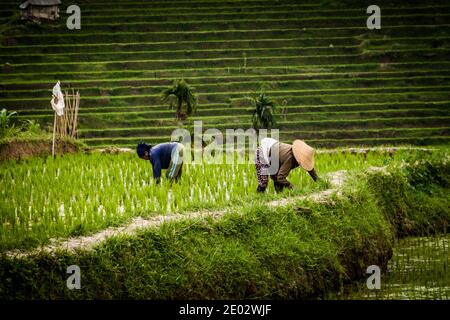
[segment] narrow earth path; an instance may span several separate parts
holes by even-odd
[[[307,198],[311,199],[316,202],[327,201],[331,195],[336,194],[340,195],[341,191],[340,192],[340,187],[344,184],[346,176],[347,170],[341,170],[335,172],[329,173],[326,177],[331,184],[331,188],[318,192],[306,195],[288,198],[272,201],[267,204],[273,207],[281,206],[285,206],[295,202],[299,200],[307,199]]]

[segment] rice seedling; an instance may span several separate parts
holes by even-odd
[[[148,217],[154,215],[205,209],[219,209],[231,205],[240,205],[254,201],[262,201],[303,194],[317,190],[323,186],[312,181],[305,171],[299,169],[293,170],[288,179],[295,185],[295,189],[276,194],[271,182],[265,195],[256,194],[257,180],[253,164],[185,164],[183,175],[178,183],[170,183],[164,178],[159,186],[153,181],[151,165],[130,154],[109,155],[105,154],[76,154],[53,159],[37,158],[18,163],[12,161],[3,163],[0,169],[2,200],[0,204],[0,245],[2,250],[45,242],[54,237],[64,237],[76,234],[93,232],[114,225],[124,223],[134,216]],[[372,165],[383,165],[388,159],[386,155],[375,153],[366,155],[345,153],[333,154],[317,154],[316,167],[319,175],[342,169],[359,169]]]

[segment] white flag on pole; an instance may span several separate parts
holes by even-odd
[[[53,88],[53,96],[51,102],[52,108],[54,109],[58,116],[62,116],[64,113],[64,109],[65,105],[64,101],[64,97],[60,87],[60,81],[58,81],[56,85]],[[55,101],[56,98],[56,103]]]

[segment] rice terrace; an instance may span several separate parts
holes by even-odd
[[[118,1],[0,0],[0,300],[122,299],[161,300],[450,300],[450,143],[450,2],[442,0],[412,1],[252,0],[130,0]]]

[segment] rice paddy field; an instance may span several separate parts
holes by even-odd
[[[151,299],[197,298],[202,299],[256,299],[277,297],[284,299],[448,299],[448,240],[446,234],[450,215],[448,165],[448,147],[429,149],[384,149],[367,151],[319,150],[316,157],[316,169],[322,180],[315,184],[304,170],[294,170],[288,178],[296,187],[276,194],[271,183],[265,195],[256,193],[256,174],[253,164],[185,164],[180,182],[171,184],[165,179],[158,187],[153,181],[150,164],[129,153],[109,154],[104,153],[76,154],[53,157],[36,157],[20,161],[5,161],[0,167],[0,176],[2,181],[0,211],[0,275],[5,281],[0,284],[0,296],[9,299],[109,299],[114,298]],[[145,229],[135,234],[118,234],[110,239],[98,240],[91,249],[83,248],[83,243],[74,251],[66,251],[64,246],[46,253],[38,251],[61,240],[95,236],[110,228],[125,226],[136,218],[169,217],[174,214],[188,217],[196,212],[225,213],[218,221],[210,218],[189,218]],[[381,265],[383,289],[374,293],[363,288],[365,267],[372,264]],[[72,291],[65,286],[66,266],[82,265],[85,289]],[[323,200],[308,200],[305,196],[328,192],[332,186],[329,173],[345,172],[346,182],[336,190],[339,194]]]
[[[381,30],[369,30],[366,25],[368,1],[222,0],[136,0],[62,1],[59,21],[38,24],[22,22],[17,1],[0,0],[0,109],[17,112],[17,120],[35,120],[51,133],[54,116],[50,103],[52,86],[59,80],[63,89],[79,89],[81,97],[77,140],[84,146],[78,153],[0,161],[0,299],[143,299],[147,300],[238,299],[413,299],[448,300],[450,295],[449,261],[450,181],[449,141],[450,135],[450,2],[442,0],[413,1],[389,0],[377,4],[381,7]],[[295,188],[276,193],[272,181],[264,194],[258,194],[253,152],[246,154],[244,164],[186,163],[179,182],[155,184],[151,164],[138,158],[133,150],[139,141],[155,144],[169,141],[175,129],[194,130],[194,121],[202,121],[202,130],[251,129],[253,108],[249,101],[262,88],[276,102],[274,127],[284,143],[300,138],[316,149],[315,168],[320,178],[316,184],[303,169],[292,170],[288,178]],[[198,95],[198,110],[185,120],[176,120],[174,108],[161,100],[161,92],[177,79],[184,78]],[[382,289],[373,291],[366,289],[366,267],[377,264],[382,269]],[[81,7],[81,30],[68,30],[66,8],[73,3]],[[81,290],[67,288],[67,266],[79,265],[83,276]],[[136,221],[155,225],[126,233]],[[132,152],[116,153],[114,147],[130,147]],[[56,245],[60,242],[77,244],[75,249]],[[109,229],[118,234],[102,239]],[[84,239],[95,245],[88,248]]]
[[[109,154],[69,155],[55,159],[50,158],[37,158],[22,162],[11,161],[1,164],[0,175],[2,183],[1,196],[3,200],[0,205],[1,215],[1,232],[0,241],[2,250],[31,246],[47,242],[50,238],[83,235],[108,227],[122,224],[137,216],[149,217],[157,215],[178,212],[195,211],[203,209],[218,210],[228,206],[241,206],[253,201],[266,201],[309,193],[327,188],[327,181],[316,184],[304,170],[294,170],[289,180],[297,186],[294,190],[286,191],[281,196],[274,193],[273,183],[269,184],[267,193],[262,196],[256,193],[257,185],[256,172],[253,164],[192,164],[183,166],[183,175],[179,183],[171,184],[163,178],[161,186],[157,186],[153,180],[151,164],[140,159],[134,153],[114,155]],[[391,157],[386,153],[373,152],[368,154],[320,154],[318,158],[317,172],[322,175],[339,170],[380,166],[390,161]]]
[[[450,238],[448,234],[440,234],[438,235],[430,235],[426,237],[412,237],[399,240],[395,245],[393,256],[388,265],[388,268],[381,278],[381,286],[380,290],[368,290],[365,282],[363,282],[344,288],[341,293],[330,295],[329,299],[367,299],[390,300],[446,300],[450,299],[450,278],[449,267],[450,259],[449,244]]]
[[[278,105],[277,127],[282,131],[281,139],[288,142],[299,136],[318,147],[329,147],[353,145],[408,144],[422,145],[447,144],[449,137],[449,91],[450,83],[449,26],[450,4],[442,0],[408,2],[392,0],[382,2],[382,28],[370,31],[366,26],[368,1],[297,1],[241,0],[153,1],[64,1],[61,10],[61,19],[55,23],[38,25],[18,23],[19,12],[16,1],[1,0],[0,106],[19,113],[19,117],[37,120],[45,126],[52,126],[53,115],[49,104],[51,87],[60,79],[63,89],[74,88],[81,93],[79,136],[90,146],[103,147],[111,145],[133,147],[138,139],[154,143],[168,140],[173,129],[181,127],[191,128],[194,120],[203,120],[205,128],[247,128],[251,126],[251,109],[247,99],[263,85]],[[175,111],[160,100],[160,92],[178,78],[183,78],[194,87],[199,97],[198,111],[193,117],[181,122],[175,120]],[[79,5],[82,13],[82,26],[80,30],[67,30],[65,8],[73,3]]]

